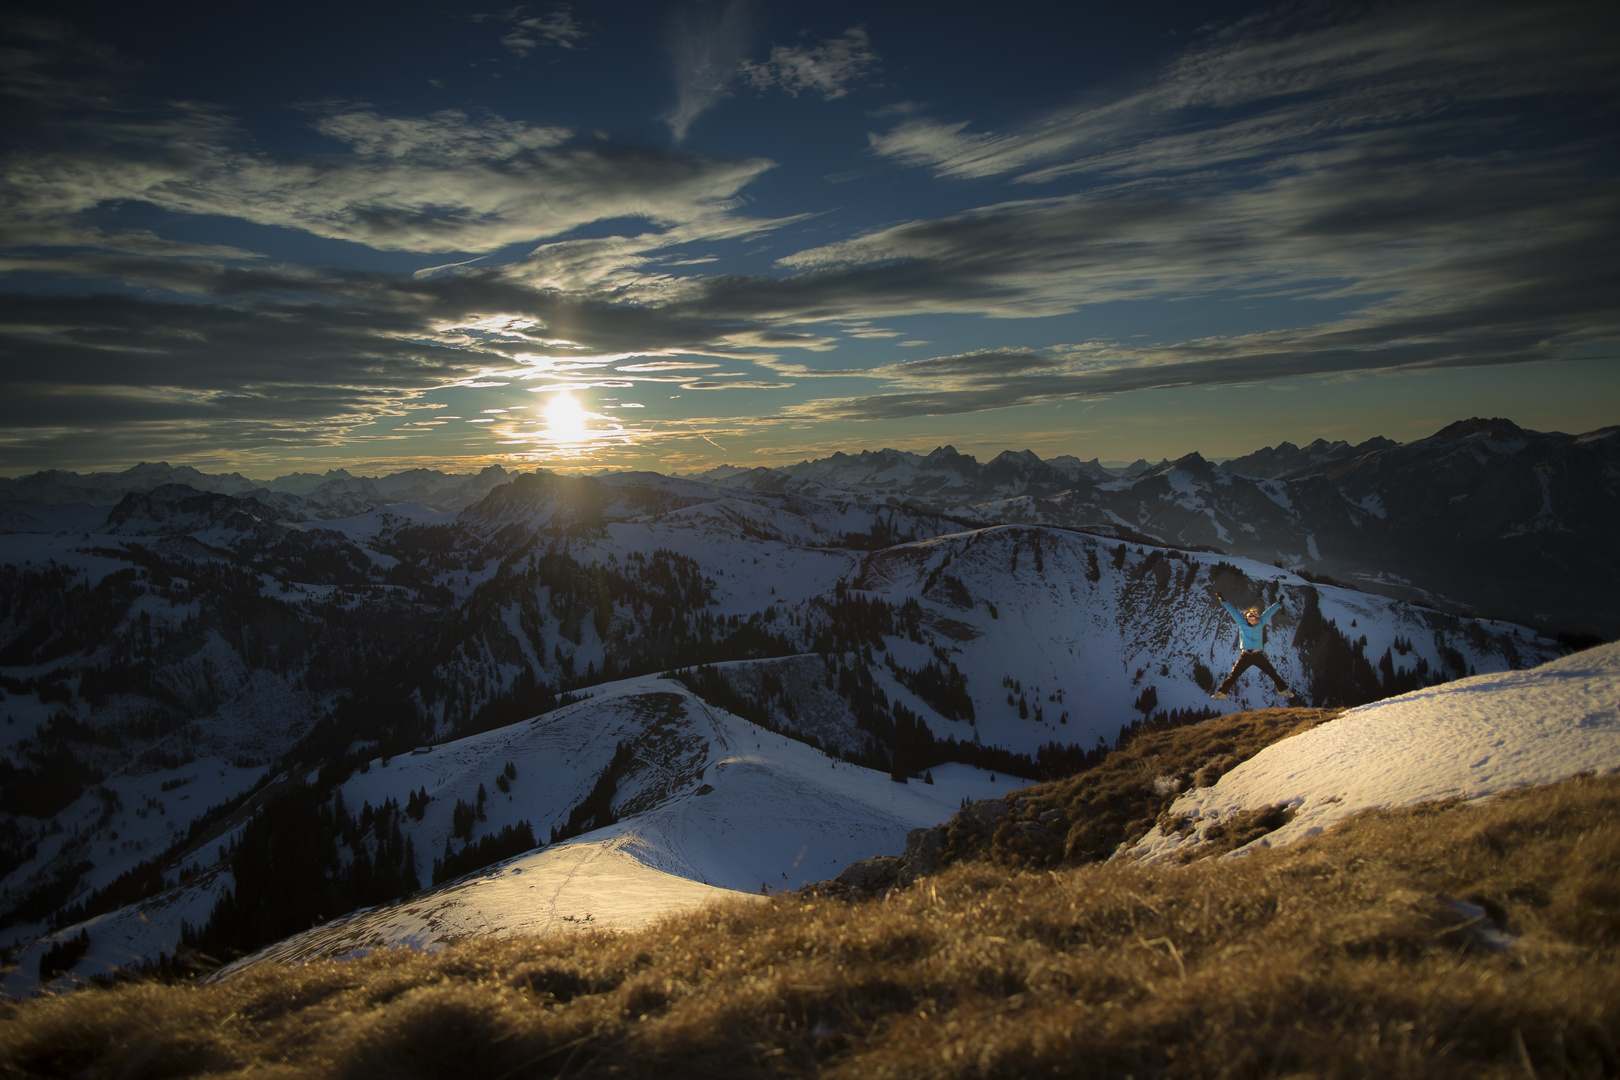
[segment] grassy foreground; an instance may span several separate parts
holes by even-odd
[[[1472,805],[1452,803],[1364,814],[1313,840],[1240,858],[1162,868],[1096,863],[1054,869],[965,860],[878,902],[795,896],[687,915],[634,934],[473,941],[433,956],[395,950],[356,961],[258,968],[218,986],[127,984],[0,1006],[0,1076],[165,1077],[480,1077],[602,1076],[1117,1077],[1573,1077],[1620,1076],[1620,778],[1585,777]],[[1492,921],[1518,939],[1497,951],[1477,931]],[[1455,900],[1468,897],[1491,916],[1473,919]]]

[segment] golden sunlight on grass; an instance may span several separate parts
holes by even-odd
[[[785,895],[768,903],[708,910],[632,934],[472,941],[435,956],[402,951],[290,969],[263,966],[218,986],[123,985],[8,1005],[0,1015],[0,1071],[7,1075],[152,1077],[254,1075],[291,1077],[748,1076],[904,1077],[1145,1076],[1491,1077],[1612,1076],[1620,1069],[1620,778],[1583,778],[1474,805],[1452,803],[1365,814],[1310,842],[1240,858],[1163,868],[1101,863],[1058,869],[1012,869],[987,859],[960,863],[882,901],[853,902]],[[1505,949],[1484,927],[1515,935]]]

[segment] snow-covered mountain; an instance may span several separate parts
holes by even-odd
[[[1154,465],[1141,460],[1117,471],[1067,455],[1044,461],[1030,451],[1007,451],[984,463],[945,445],[924,456],[892,449],[843,454],[777,468],[723,466],[688,479],[740,491],[797,495],[826,500],[903,505],[913,512],[977,523],[1031,523],[1083,528],[1138,542],[1210,549],[1345,582],[1361,589],[1475,615],[1510,618],[1556,633],[1608,636],[1620,633],[1620,615],[1611,595],[1620,567],[1608,538],[1620,530],[1620,427],[1575,436],[1526,431],[1505,420],[1469,419],[1408,445],[1377,437],[1357,445],[1318,440],[1302,448],[1286,443],[1216,464],[1195,453]],[[393,504],[412,503],[431,510],[460,511],[514,478],[498,466],[463,475],[418,469],[368,479],[340,470],[292,474],[264,483],[159,463],[112,474],[41,473],[0,483],[0,528],[31,529],[40,519],[34,505],[107,504],[172,483],[223,494],[250,494],[281,518],[298,523],[345,519]]]
[[[1354,446],[1343,440],[1330,442],[1319,438],[1301,448],[1285,441],[1274,448],[1267,447],[1247,455],[1221,462],[1226,471],[1254,477],[1296,479],[1343,465],[1365,456],[1398,446],[1394,441],[1376,437]]]
[[[1620,427],[1575,436],[1525,431],[1507,421],[1472,419],[1407,445],[1376,438],[1354,447],[1320,441],[1302,449],[1286,444],[1218,465],[1195,453],[1153,467],[1141,461],[1111,478],[1083,468],[1056,469],[1029,454],[1004,453],[984,466],[946,446],[925,457],[884,450],[720,477],[723,486],[891,499],[986,523],[1028,522],[1111,532],[1121,538],[1215,550],[1351,583],[1357,588],[1473,614],[1511,618],[1555,631],[1612,636],[1620,631],[1614,585],[1620,578],[1620,557],[1608,539],[1620,530]]]
[[[1267,649],[1291,684],[1314,703],[1354,705],[1472,675],[1530,667],[1564,651],[1537,631],[1305,579],[1265,562],[1123,538],[1119,521],[1099,533],[1041,523],[991,523],[990,505],[1054,515],[1050,507],[1160,484],[1182,501],[1140,497],[1157,512],[1132,531],[1213,517],[1198,503],[1212,490],[1282,512],[1275,485],[1188,461],[1102,482],[1088,468],[1050,469],[1031,455],[1003,455],[998,473],[943,455],[862,464],[868,477],[915,468],[1003,492],[1020,479],[1066,476],[1067,492],[953,509],[638,473],[591,478],[538,473],[513,478],[458,512],[393,501],[341,518],[301,520],[279,502],[313,494],[206,492],[174,483],[128,492],[95,523],[76,504],[25,503],[0,541],[0,942],[12,947],[161,894],[192,897],[174,910],[210,948],[254,947],[307,924],[429,884],[434,858],[469,867],[520,840],[489,807],[445,850],[444,816],[477,793],[445,790],[421,829],[400,823],[434,791],[422,779],[387,794],[351,784],[411,759],[412,749],[496,737],[531,719],[638,695],[604,688],[664,672],[682,675],[664,691],[792,741],[832,773],[860,767],[889,783],[934,772],[940,788],[954,770],[1042,776],[1118,737],[1127,726],[1281,703],[1255,675],[1222,704],[1207,693],[1235,656],[1234,628],[1211,596],[1283,605]],[[275,916],[213,909],[237,853],[252,849],[259,823],[296,811],[323,853],[300,895],[288,895]],[[581,759],[522,815],[540,842],[600,776],[602,765]],[[354,477],[329,477],[333,490],[370,497]]]
[[[724,486],[750,490],[787,491],[821,497],[897,499],[943,508],[982,502],[987,499],[1017,495],[1052,494],[1066,489],[1078,478],[1113,479],[1097,462],[1084,463],[1069,458],[1047,463],[1029,451],[1007,451],[984,464],[945,445],[924,456],[891,449],[849,455],[839,452],[827,458],[774,469],[761,468],[747,471],[714,470],[702,476]]]
[[[199,491],[235,494],[251,493],[258,485],[236,473],[221,475],[203,473],[189,466],[172,467],[165,462],[149,463],[144,462],[118,473],[94,473],[85,475],[59,470],[49,470],[18,478],[0,478],[0,501],[49,505],[80,503],[95,505],[111,505],[132,492],[147,492],[166,484],[181,484]]]

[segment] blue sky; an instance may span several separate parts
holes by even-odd
[[[5,163],[0,221],[0,473],[117,468],[159,459],[264,478],[296,469],[511,466],[692,470],[720,464],[778,464],[858,448],[1024,450],[1113,460],[1241,453],[1284,440],[1418,438],[1467,415],[1502,415],[1530,428],[1580,432],[1620,422],[1616,17],[1599,5],[1491,5],[902,3],[793,5],[715,2],[534,4],[500,8],[290,4],[256,10],[62,3],[14,6],[4,18]]]

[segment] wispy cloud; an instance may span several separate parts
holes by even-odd
[[[1408,126],[1478,105],[1570,89],[1613,92],[1620,82],[1612,61],[1616,40],[1614,20],[1598,15],[1598,5],[1577,0],[1557,5],[1485,4],[1464,8],[1442,3],[1401,5],[1375,10],[1305,6],[1258,14],[1209,34],[1142,89],[1057,110],[1013,131],[974,131],[970,120],[941,121],[918,116],[868,140],[875,153],[949,177],[970,178],[1012,174],[1029,183],[1077,173],[1132,175],[1207,168],[1305,145],[1319,146],[1370,129]]]
[[[97,214],[120,204],[143,203],[180,215],[213,215],[292,229],[384,250],[480,255],[514,243],[538,242],[605,217],[639,219],[663,228],[729,216],[741,188],[773,164],[763,159],[723,160],[667,149],[622,147],[599,139],[577,139],[569,128],[507,119],[495,113],[448,109],[421,115],[391,113],[361,102],[327,101],[301,105],[311,129],[329,141],[326,151],[298,156],[265,152],[227,109],[205,103],[145,100],[122,87],[127,73],[114,56],[53,23],[36,21],[9,35],[12,50],[29,59],[0,76],[0,92],[28,99],[0,176],[0,247],[70,247],[216,258],[249,257],[218,246],[176,244],[141,231],[108,228]]]
[[[680,383],[682,390],[701,391],[734,390],[768,390],[785,389],[795,384],[790,382],[765,380],[748,380],[738,379],[723,381],[716,379],[705,379]]]
[[[790,406],[786,415],[811,420],[891,420],[914,416],[963,414],[1074,399],[1092,399],[1139,390],[1255,384],[1282,378],[1488,366],[1575,357],[1620,332],[1620,306],[1587,278],[1553,282],[1528,282],[1436,309],[1393,301],[1317,326],[1140,346],[1100,341],[1041,349],[991,349],[874,367],[865,374],[884,383],[881,391],[869,395],[820,399]],[[1570,328],[1556,340],[1547,340],[1550,324]]]
[[[527,56],[539,48],[546,46],[575,50],[588,35],[584,28],[574,19],[570,6],[560,5],[543,15],[525,16],[523,6],[506,14],[511,27],[501,38],[501,44],[516,55]]]
[[[796,98],[801,92],[814,93],[829,101],[850,93],[852,83],[870,77],[879,71],[879,55],[872,50],[864,25],[848,28],[841,36],[827,40],[818,45],[774,46],[765,62],[742,61],[741,76],[760,91],[777,86]]]
[[[596,220],[628,216],[666,225],[715,215],[731,207],[739,190],[772,164],[762,159],[723,161],[690,154],[572,141],[571,131],[449,109],[424,116],[391,116],[364,105],[311,105],[313,127],[347,152],[319,159],[279,159],[245,149],[232,121],[214,111],[193,107],[157,110],[145,118],[95,117],[63,121],[82,148],[14,153],[0,185],[9,210],[2,243],[41,243],[50,231],[82,226],[77,217],[103,205],[134,200],[183,214],[213,214],[355,242],[382,250],[483,253],[517,242],[540,240]]]
[[[676,142],[683,141],[692,124],[702,115],[731,93],[730,88],[746,51],[751,24],[751,14],[747,0],[706,3],[690,0],[674,12],[669,28],[669,46],[677,99],[674,108],[664,117]]]

